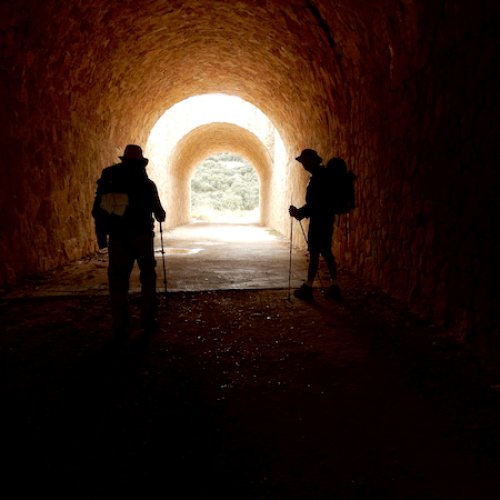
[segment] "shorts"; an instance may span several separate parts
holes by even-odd
[[[333,233],[334,227],[333,220],[314,219],[310,219],[308,234],[308,248],[309,252],[330,253],[332,244]]]

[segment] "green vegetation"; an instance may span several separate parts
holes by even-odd
[[[259,203],[259,182],[255,171],[249,163],[240,157],[231,153],[221,153],[206,159],[196,170],[191,182],[191,207],[194,215],[207,211],[229,211],[234,212],[255,210]]]

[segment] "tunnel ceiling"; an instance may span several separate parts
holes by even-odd
[[[273,121],[286,143],[308,141],[298,137],[295,123],[308,123],[311,113],[328,125],[324,117],[327,106],[331,115],[341,119],[347,97],[344,83],[369,34],[363,19],[371,19],[378,10],[375,5],[392,2],[357,2],[352,0],[330,1],[290,0],[286,2],[268,1],[212,1],[188,0],[168,1],[130,0],[111,2],[101,0],[68,2],[49,0],[26,9],[22,0],[18,4],[18,16],[25,18],[20,26],[32,34],[24,43],[25,63],[42,84],[40,92],[49,94],[65,82],[67,111],[87,115],[95,123],[95,113],[99,116],[103,131],[129,130],[129,135],[142,136],[169,107],[185,98],[202,93],[216,92],[237,95],[257,106]],[[79,96],[86,98],[83,104]]]

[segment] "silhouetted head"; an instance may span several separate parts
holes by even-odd
[[[311,149],[304,149],[298,157],[296,157],[296,160],[301,163],[305,170],[312,173],[314,171],[321,165],[322,159],[315,150]]]
[[[147,158],[144,158],[142,149],[140,146],[133,144],[128,144],[125,148],[123,156],[118,157],[124,162],[133,162],[142,163],[143,167],[147,165],[149,161]]]

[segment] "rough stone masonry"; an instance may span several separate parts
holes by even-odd
[[[419,314],[449,328],[456,337],[479,341],[487,350],[498,343],[498,233],[494,228],[494,215],[498,208],[498,78],[499,48],[497,30],[499,9],[497,1],[470,2],[387,0],[368,2],[357,0],[224,1],[188,0],[156,1],[126,0],[116,3],[104,1],[15,0],[0,4],[1,127],[0,214],[0,285],[5,286],[94,252],[96,247],[89,210],[100,169],[114,161],[127,142],[146,143],[150,130],[168,108],[188,97],[213,92],[236,95],[255,105],[268,116],[283,138],[290,175],[283,180],[283,191],[301,193],[307,181],[293,159],[303,147],[315,147],[325,158],[340,154],[357,174],[357,209],[340,223],[335,251],[342,263],[362,278],[401,300]],[[264,208],[270,215],[286,212],[285,203],[275,204],[271,193]],[[189,144],[199,152],[208,151],[210,141],[205,133]],[[287,234],[288,218],[276,216],[274,229]],[[200,157],[186,152],[186,158]]]

